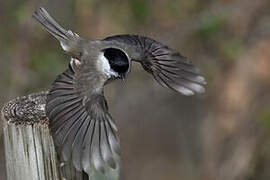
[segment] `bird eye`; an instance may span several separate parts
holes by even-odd
[[[112,69],[116,72],[121,75],[126,74],[128,72],[129,68],[130,65],[129,60],[126,54],[121,50],[114,48],[108,48],[104,50],[104,56],[108,59],[111,69]]]

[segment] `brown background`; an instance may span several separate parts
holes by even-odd
[[[133,64],[133,68],[127,79],[126,83],[116,82],[107,86],[105,91],[111,112],[119,128],[121,139],[123,167],[123,179],[132,180],[180,180],[212,180],[216,179],[233,180],[266,180],[270,179],[270,62],[270,0],[264,0],[147,0],[71,0],[53,1],[15,0],[5,1],[1,0],[0,8],[0,107],[9,100],[16,97],[43,90],[47,90],[57,74],[61,73],[67,66],[69,58],[62,51],[57,41],[35,23],[31,17],[34,10],[40,6],[45,6],[48,10],[64,27],[69,28],[84,37],[95,39],[101,39],[111,35],[129,33],[139,34],[151,37],[179,50],[182,54],[190,58],[201,70],[208,82],[206,94],[190,97],[185,97],[162,87],[152,80],[150,75],[143,71],[140,66]],[[5,177],[3,154],[3,145],[1,145],[0,180]]]

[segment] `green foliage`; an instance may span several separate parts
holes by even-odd
[[[65,57],[59,52],[53,52],[45,51],[41,51],[40,53],[33,55],[33,57],[31,61],[31,67],[34,71],[42,73],[49,75],[52,74],[52,76],[55,76],[55,73],[60,72],[63,70],[63,60]],[[67,61],[66,62],[70,61],[67,58],[69,57],[66,57]],[[51,73],[48,73],[49,72]]]
[[[267,129],[265,130],[270,131],[270,107],[266,108],[264,108],[260,110],[257,114],[257,118],[261,127]]]
[[[207,16],[202,18],[199,23],[199,25],[197,29],[198,36],[204,39],[206,39],[214,36],[224,28],[226,23],[225,19],[221,18],[223,17],[217,16],[207,15]]]
[[[130,0],[129,3],[130,5],[130,9],[133,15],[134,19],[138,22],[144,22],[146,21],[148,16],[149,16],[150,10],[148,2],[143,0]]]
[[[25,4],[18,5],[17,8],[14,9],[12,13],[13,13],[13,16],[16,23],[22,23],[29,19],[30,16],[31,18],[31,5],[30,7],[28,3],[23,3]]]
[[[237,59],[238,56],[239,58],[239,54],[240,55],[244,52],[244,48],[240,40],[236,39],[229,39],[231,40],[226,40],[222,41],[221,46],[220,44],[220,49],[221,57],[222,55],[223,59],[230,60]]]
[[[67,65],[69,61],[69,57],[67,57],[62,53],[56,50],[52,51],[47,49],[40,50],[39,48],[39,51],[35,51],[31,58],[30,64],[31,72],[32,76],[28,78],[32,81],[28,88],[26,88],[26,90],[31,89],[36,89],[34,90],[43,89],[47,89],[54,80],[56,76],[63,72],[67,66]]]

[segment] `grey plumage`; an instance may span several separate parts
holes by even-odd
[[[107,104],[102,92],[88,94],[79,88],[77,88],[79,81],[70,67],[66,71],[57,77],[47,97],[46,112],[50,120],[49,126],[57,149],[64,161],[71,161],[77,170],[88,172],[91,172],[91,162],[97,170],[104,172],[104,164],[108,164],[111,168],[116,168],[116,163],[113,157],[113,153],[120,153],[119,142],[114,132],[116,131],[115,126],[108,112]]]
[[[206,84],[204,77],[201,76],[199,70],[188,61],[186,57],[162,44],[152,39],[146,37],[135,35],[115,35],[117,36],[108,37],[103,40],[108,41],[114,41],[119,42],[128,46],[128,48],[136,50],[135,56],[130,58],[133,60],[141,63],[141,64],[146,71],[153,75],[156,80],[162,85],[182,93],[186,95],[192,95],[195,93],[203,93],[205,90],[202,85]]]
[[[46,113],[49,118],[49,126],[58,153],[63,161],[71,163],[79,171],[83,171],[90,174],[92,166],[103,173],[107,167],[116,168],[119,164],[115,158],[115,154],[120,154],[120,149],[119,140],[116,134],[117,129],[108,111],[107,103],[103,94],[103,86],[117,78],[124,78],[130,70],[131,60],[141,63],[143,68],[152,75],[157,82],[164,86],[172,89],[185,95],[191,95],[204,92],[205,79],[199,74],[199,70],[194,66],[184,57],[179,53],[156,41],[146,37],[135,35],[120,35],[109,37],[103,40],[96,41],[86,40],[78,36],[77,34],[63,28],[49,15],[45,9],[40,8],[32,16],[50,33],[59,40],[63,49],[72,57],[68,69],[56,78],[47,97],[46,108]]]

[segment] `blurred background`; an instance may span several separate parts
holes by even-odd
[[[119,128],[121,142],[123,167],[122,172],[123,179],[132,180],[177,180],[181,179],[188,180],[266,180],[270,179],[270,26],[270,0],[166,0],[61,0],[56,1],[48,0],[15,0],[5,1],[1,0],[0,5],[0,107],[9,100],[30,93],[49,89],[56,76],[66,69],[70,58],[63,53],[57,41],[40,27],[31,17],[34,10],[42,5],[65,27],[72,30],[82,36],[92,39],[102,39],[110,35],[131,33],[148,36],[178,50],[200,68],[202,73],[207,79],[206,93],[190,97],[183,96],[160,86],[138,65],[134,63],[133,68],[125,83],[118,81],[107,86],[105,92],[111,113]],[[0,179],[5,179],[5,175],[3,155],[3,144],[1,141],[0,152]]]

